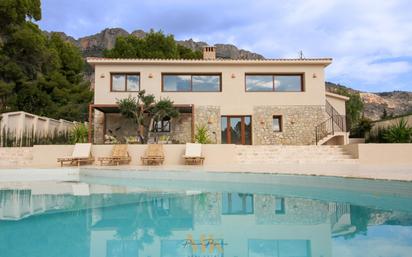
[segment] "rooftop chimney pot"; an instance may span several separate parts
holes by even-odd
[[[213,46],[207,46],[203,48],[203,59],[206,60],[215,60],[216,58],[216,48]]]

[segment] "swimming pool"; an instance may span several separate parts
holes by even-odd
[[[18,183],[0,188],[0,256],[32,256],[53,257],[57,256],[126,257],[134,256],[191,257],[197,256],[230,257],[256,256],[277,257],[302,257],[409,256],[412,251],[412,183],[322,177],[255,174],[228,174],[200,172],[130,172],[85,170],[79,181]]]

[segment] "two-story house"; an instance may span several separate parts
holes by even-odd
[[[169,135],[174,143],[193,142],[197,126],[207,126],[211,140],[219,144],[251,144],[255,145],[276,144],[292,145],[329,144],[343,144],[348,140],[345,125],[345,102],[348,98],[325,91],[324,69],[333,61],[329,58],[243,60],[216,59],[215,47],[204,47],[203,59],[197,60],[171,59],[130,59],[88,58],[87,62],[94,67],[94,103],[90,105],[90,125],[94,134],[89,139],[95,143],[103,143],[105,134],[109,134],[119,138],[136,135],[136,125],[121,116],[116,103],[118,99],[136,95],[139,90],[144,90],[158,99],[167,98],[172,100],[181,113],[180,117],[172,120],[166,119],[157,124],[163,134]]]

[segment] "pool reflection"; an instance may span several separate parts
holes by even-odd
[[[380,210],[338,202],[328,202],[317,200],[266,194],[252,194],[232,192],[160,191],[90,185],[89,195],[79,196],[67,193],[63,194],[37,194],[28,189],[14,189],[0,190],[0,253],[4,256],[79,256],[102,257],[159,256],[163,257],[222,256],[250,256],[287,257],[332,256],[334,240],[356,240],[359,235],[366,236],[369,226],[384,225],[392,225],[394,235],[400,226],[412,226],[412,214],[390,210]]]

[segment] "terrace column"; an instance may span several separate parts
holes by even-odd
[[[90,143],[92,143],[93,126],[93,108],[94,110],[93,104],[89,104],[89,117],[88,122],[89,122],[88,141]]]

